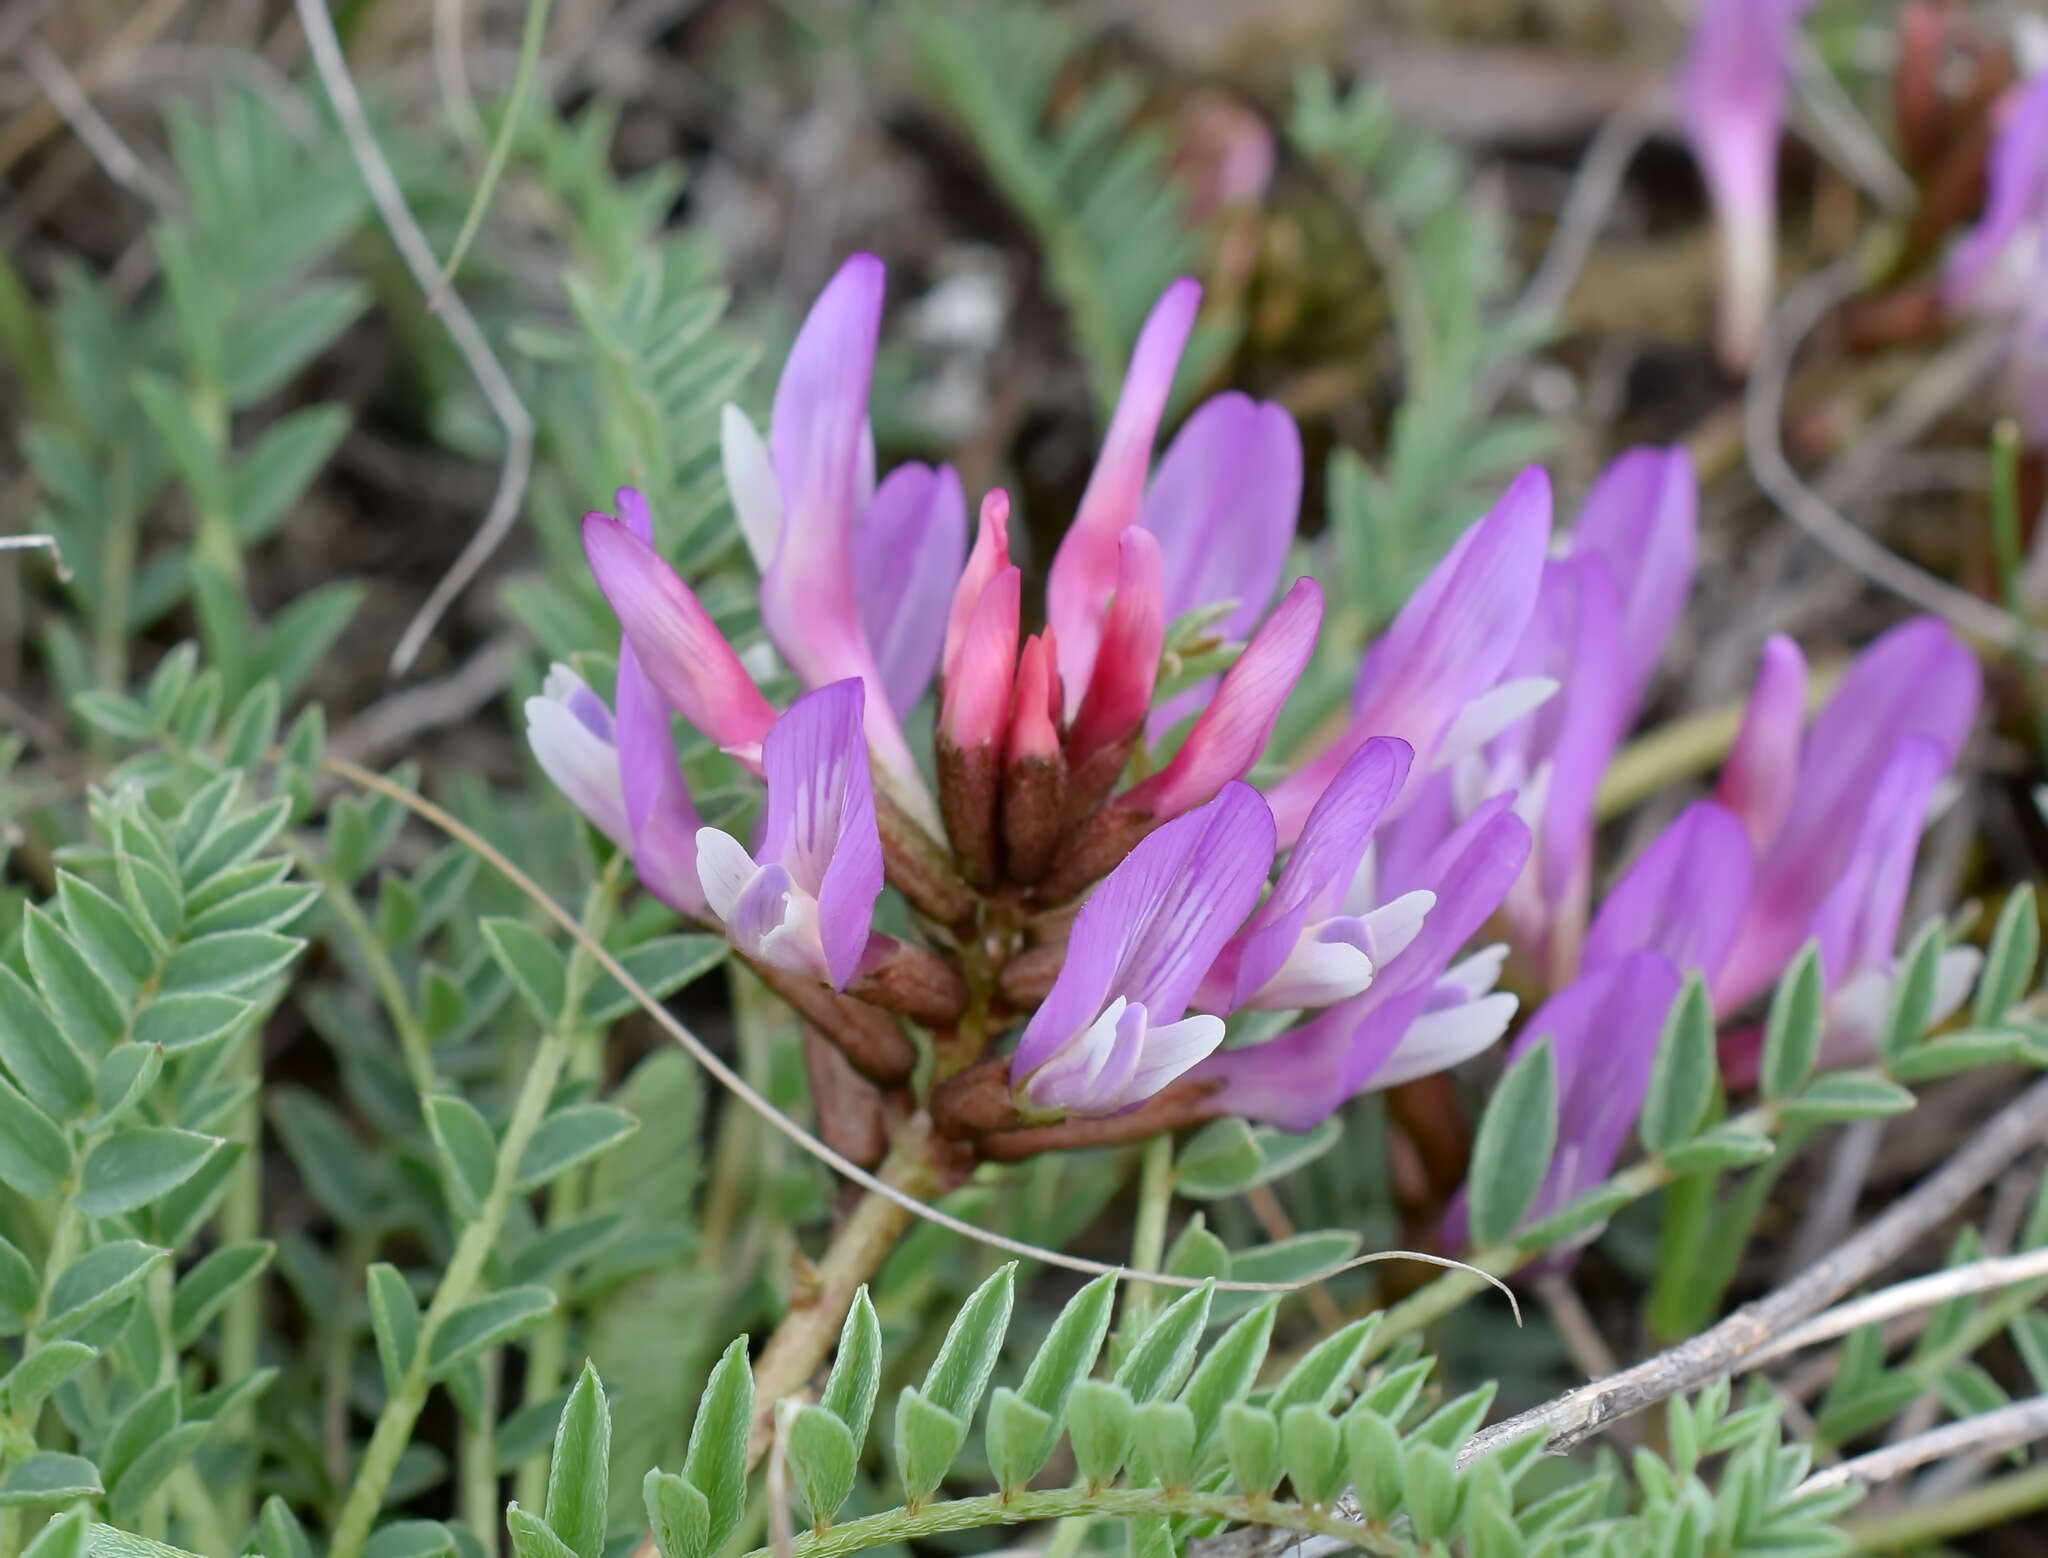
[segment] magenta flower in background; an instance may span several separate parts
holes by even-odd
[[[1741,822],[1727,808],[1710,800],[1691,805],[1660,833],[1607,892],[1587,934],[1582,957],[1587,968],[1610,964],[1645,950],[1656,951],[1681,972],[1697,972],[1710,982],[1718,973],[1740,927],[1752,881],[1753,863]]]
[[[542,769],[589,821],[632,857],[637,872],[652,894],[684,914],[700,918],[706,910],[697,879],[695,836],[700,823],[684,783],[673,740],[668,705],[642,667],[631,643],[622,638],[618,652],[616,717],[574,672],[559,664],[550,668],[541,697],[526,701],[528,740]],[[652,549],[652,518],[640,493],[625,487],[615,497],[630,536]]]
[[[1206,806],[1166,824],[1140,843],[1094,890],[1075,918],[1059,978],[1026,1026],[1010,1065],[1010,1078],[1034,1107],[1087,1115],[1113,1114],[1147,1099],[1213,1052],[1225,1033],[1222,1019],[1209,1015],[1184,1016],[1199,980],[1258,899],[1273,857],[1274,835],[1270,813],[1254,789],[1233,782]]]
[[[854,677],[798,697],[762,743],[768,797],[759,846],[753,853],[728,833],[707,826],[696,834],[697,861],[704,897],[735,947],[750,958],[842,988],[853,977],[867,944],[873,911],[883,885],[883,864],[864,733],[864,685]]]
[[[1988,163],[1986,204],[1978,223],[1950,253],[1942,281],[1949,306],[2010,324],[2013,330],[2007,368],[2016,411],[2032,442],[2048,442],[2048,70],[2013,90],[2006,102]]]
[[[870,747],[896,801],[936,833],[940,823],[896,718],[929,684],[940,646],[939,632],[965,543],[965,503],[952,471],[904,466],[876,489],[867,405],[883,300],[884,266],[872,255],[856,255],[847,260],[819,295],[797,337],[778,384],[766,452],[742,415],[725,418],[726,468],[736,510],[757,560],[765,558],[760,596],[763,621],[777,650],[811,688],[854,675],[867,685],[866,720]],[[887,581],[887,589],[861,588],[877,577]]]
[[[1533,610],[1550,533],[1551,501],[1548,477],[1534,466],[1516,478],[1493,508],[1467,531],[1412,596],[1383,635],[1367,652],[1353,695],[1353,717],[1336,741],[1268,789],[1283,843],[1292,841],[1330,780],[1367,738],[1388,735],[1406,741],[1414,753],[1414,776],[1419,779],[1492,739],[1553,690],[1549,681],[1502,681]]]
[[[1524,1219],[1525,1225],[1542,1221],[1606,1179],[1637,1118],[1650,1078],[1662,1023],[1682,984],[1679,972],[1663,954],[1645,948],[1587,969],[1543,1004],[1523,1026],[1505,1057],[1510,1064],[1544,1039],[1551,1043],[1557,1088],[1557,1135],[1551,1162]],[[1467,1195],[1461,1190],[1446,1213],[1444,1235],[1447,1246],[1457,1250],[1467,1244]],[[1589,1242],[1597,1228],[1577,1241]]]
[[[1779,824],[1759,847],[1753,886],[1743,924],[1713,987],[1717,1007],[1728,1012],[1768,989],[1803,944],[1818,931],[1822,910],[1856,858],[1860,841],[1872,822],[1908,828],[1917,839],[1926,806],[1905,817],[1877,818],[1874,800],[1903,743],[1915,737],[1931,741],[1941,772],[1953,764],[1976,716],[1981,677],[1975,657],[1943,622],[1920,617],[1891,630],[1861,653],[1806,735]],[[1764,748],[1782,748],[1782,736],[1766,741],[1760,734],[1754,745],[1739,742],[1735,757],[1750,766],[1732,790],[1751,797],[1784,787],[1783,776],[1770,780],[1754,772]],[[1789,672],[1767,665],[1765,674],[1789,682]],[[1781,688],[1771,694],[1782,707],[1786,697]]]
[[[1547,562],[1527,628],[1507,668],[1505,686],[1554,684],[1559,691],[1456,766],[1457,791],[1465,804],[1512,788],[1535,841],[1531,860],[1504,907],[1511,940],[1557,986],[1569,981],[1577,968],[1590,895],[1596,796],[1607,765],[1635,717],[1690,588],[1696,552],[1697,484],[1684,451],[1637,447],[1610,463],[1587,494],[1563,556]]]
[[[1392,904],[1425,891],[1432,899],[1413,938],[1378,965],[1366,990],[1333,1005],[1276,1039],[1216,1053],[1196,1068],[1196,1076],[1222,1084],[1214,1099],[1219,1112],[1236,1113],[1293,1131],[1308,1130],[1361,1091],[1378,1090],[1459,1064],[1498,1040],[1515,1011],[1515,997],[1493,991],[1506,948],[1490,947],[1452,964],[1459,951],[1493,913],[1529,855],[1529,829],[1512,811],[1512,796],[1500,796],[1409,859],[1377,858],[1369,875],[1353,887],[1359,901]]]
[[[1716,217],[1722,269],[1717,344],[1722,361],[1733,370],[1748,366],[1767,321],[1774,278],[1777,156],[1798,25],[1809,0],[1702,0],[1687,54],[1679,74],[1680,113],[1695,156],[1701,167]]]
[[[1805,715],[1807,676],[1804,656],[1792,640],[1776,634],[1765,643],[1741,725],[1722,770],[1715,796],[1741,823],[1752,849],[1763,849],[1779,833],[1797,781]]]

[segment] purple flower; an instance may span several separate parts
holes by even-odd
[[[1535,838],[1532,858],[1505,905],[1511,938],[1558,985],[1576,972],[1590,891],[1595,799],[1605,768],[1637,711],[1690,586],[1696,546],[1696,481],[1683,451],[1637,448],[1620,455],[1593,485],[1571,534],[1567,554],[1545,565],[1535,607],[1507,671],[1507,686],[1555,684],[1559,691],[1458,765],[1459,793],[1474,798],[1513,788]]]
[[[1012,1060],[1009,1075],[1034,1107],[1090,1115],[1110,1115],[1144,1101],[1213,1052],[1223,1037],[1223,1021],[1211,1015],[1184,1016],[1198,982],[1256,901],[1271,864],[1275,837],[1270,812],[1254,790],[1232,782],[1209,804],[1168,823],[1143,840],[1097,887],[1080,910],[1070,932],[1067,956],[1053,987],[1027,1024]]]
[[[1405,780],[1412,755],[1404,741],[1375,737],[1361,747],[1319,799],[1272,890],[1210,968],[1194,1001],[1198,1007],[1223,1015],[1239,1010],[1292,1010],[1330,1006],[1368,989],[1377,968],[1411,944],[1436,899],[1428,890],[1416,890],[1381,906],[1360,899],[1356,892],[1362,872],[1370,882],[1369,852],[1378,820]]]
[[[1764,849],[1780,831],[1796,782],[1805,715],[1807,676],[1803,654],[1791,639],[1778,634],[1766,641],[1740,728],[1724,764],[1716,792],[1717,799],[1740,820],[1753,849]]]
[[[1599,783],[1624,727],[1627,666],[1624,656],[1623,600],[1614,572],[1599,554],[1557,558],[1544,566],[1535,610],[1509,667],[1509,685],[1546,684],[1559,690],[1457,766],[1458,789],[1474,797],[1512,790],[1533,834],[1533,855],[1504,906],[1514,942],[1555,980],[1568,979],[1575,969],[1590,888],[1594,802]]]
[[[1981,219],[1949,255],[1942,286],[1951,306],[2013,324],[2008,375],[2021,420],[2034,441],[2048,441],[2048,72],[2041,72],[2008,97],[1987,167],[1987,196]]]
[[[1199,284],[1185,277],[1166,288],[1142,327],[1102,449],[1074,517],[1051,564],[1047,586],[1048,619],[1055,631],[1061,676],[1071,717],[1089,682],[1102,631],[1104,611],[1116,583],[1119,537],[1139,518],[1152,449],[1182,351],[1191,332],[1202,294]]]
[[[1322,616],[1322,591],[1313,579],[1305,577],[1295,582],[1222,678],[1204,710],[1166,766],[1122,795],[1117,804],[1160,818],[1172,818],[1210,799],[1227,783],[1248,773],[1262,752],[1283,707],[1312,652]]]
[[[1776,167],[1786,90],[1799,21],[1809,0],[1703,0],[1679,81],[1681,115],[1718,218],[1722,277],[1717,343],[1723,361],[1733,369],[1748,365],[1768,316],[1774,269]]]
[[[1531,1225],[1551,1215],[1606,1179],[1639,1113],[1653,1067],[1661,1025],[1682,983],[1679,973],[1667,958],[1653,950],[1640,950],[1587,969],[1543,1004],[1523,1026],[1507,1054],[1509,1064],[1545,1039],[1551,1044],[1557,1089],[1557,1132],[1554,1153],[1524,1220]],[[1467,1199],[1462,1190],[1445,1216],[1445,1243],[1455,1249],[1466,1243]]]
[[[1517,477],[1491,511],[1474,524],[1437,566],[1366,655],[1354,692],[1352,717],[1338,740],[1268,790],[1283,842],[1292,841],[1329,781],[1363,742],[1373,736],[1396,736],[1413,748],[1415,776],[1423,776],[1492,739],[1549,693],[1550,682],[1502,681],[1534,607],[1552,520],[1548,477],[1533,466]]]
[[[618,655],[616,717],[574,672],[559,664],[550,669],[541,697],[526,701],[528,741],[544,771],[586,818],[631,855],[643,884],[658,898],[683,913],[700,919],[706,911],[697,878],[695,837],[700,823],[685,786],[674,746],[669,707],[644,670],[630,642],[622,639]],[[630,535],[651,548],[652,520],[642,496],[634,489],[620,489],[616,499]]]
[[[797,337],[778,384],[766,449],[743,417],[729,412],[724,423],[726,471],[743,532],[762,567],[762,619],[778,650],[805,683],[814,687],[857,675],[868,688],[865,719],[869,745],[898,802],[936,831],[939,823],[896,716],[919,698],[936,664],[947,602],[965,545],[966,515],[958,481],[951,471],[904,466],[876,489],[867,404],[883,300],[884,268],[872,255],[856,255],[846,261],[820,294]],[[862,587],[880,579],[887,588]]]
[[[1164,555],[1163,602],[1168,623],[1197,607],[1227,601],[1237,603],[1220,628],[1227,638],[1241,638],[1261,618],[1279,580],[1297,522],[1302,480],[1300,436],[1285,409],[1232,392],[1215,396],[1192,412],[1146,484],[1158,428],[1201,300],[1200,285],[1185,278],[1166,288],[1142,327],[1096,467],[1050,569],[1047,597],[1069,717],[1076,712],[1093,673],[1118,575],[1120,538],[1134,525],[1156,535]]]
[[[585,551],[597,581],[621,624],[623,639],[662,696],[695,728],[750,766],[758,766],[760,745],[776,715],[707,611],[647,540],[644,500],[632,489],[620,489],[619,504],[625,523],[597,512],[585,515],[582,532]]]
[[[1411,940],[1377,967],[1367,989],[1324,1010],[1279,1038],[1215,1054],[1196,1068],[1196,1076],[1223,1083],[1214,1100],[1218,1108],[1296,1131],[1309,1129],[1360,1091],[1381,1089],[1456,1065],[1499,1039],[1515,1009],[1515,998],[1492,990],[1506,949],[1487,948],[1454,965],[1451,960],[1493,912],[1528,858],[1529,832],[1504,795],[1441,835],[1432,847],[1399,861],[1380,856],[1369,878],[1356,884],[1361,901],[1393,903],[1421,891],[1433,899]]]
[[[1704,800],[1689,807],[1659,834],[1608,891],[1587,935],[1582,957],[1587,968],[1617,962],[1644,950],[1656,951],[1682,972],[1697,971],[1710,982],[1719,971],[1739,929],[1748,900],[1753,870],[1751,852],[1741,822],[1724,806]]]
[[[857,970],[883,883],[883,864],[863,728],[864,686],[850,677],[799,697],[772,728],[762,746],[768,798],[759,848],[751,854],[737,839],[715,828],[704,827],[695,835],[698,865],[704,897],[735,947],[751,958],[843,988]]]
[[[1818,932],[1824,907],[1848,872],[1870,825],[1904,828],[1917,839],[1926,805],[1903,815],[1878,816],[1878,792],[1904,741],[1928,739],[1943,771],[1953,763],[1975,718],[1981,678],[1975,657],[1942,622],[1920,617],[1884,634],[1859,656],[1805,738],[1779,824],[1760,846],[1748,912],[1714,986],[1717,1007],[1725,1011],[1741,1006],[1770,985],[1805,941]],[[1750,764],[1736,790],[1751,797],[1785,781],[1760,775],[1761,758],[1739,744],[1736,755]],[[1885,936],[1896,932],[1896,909]],[[1868,930],[1854,941],[1868,945]]]

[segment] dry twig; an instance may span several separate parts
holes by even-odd
[[[2036,1396],[1962,1421],[1958,1421],[1815,1473],[1795,1490],[1795,1496],[1851,1485],[1877,1485],[1928,1463],[1964,1454],[1996,1453],[2048,1435],[2048,1396]]]
[[[438,312],[503,430],[506,444],[496,492],[481,525],[402,634],[389,661],[393,675],[408,669],[450,605],[470,583],[504,539],[516,519],[531,470],[535,430],[529,413],[457,290],[440,290]],[[345,140],[393,241],[424,298],[435,298],[440,284],[440,266],[372,132],[342,52],[324,0],[294,0],[318,72],[337,113]]]
[[[1888,1287],[1825,1312],[1779,1336],[1744,1360],[1744,1368],[1760,1367],[1790,1353],[1838,1337],[1867,1324],[1925,1309],[1954,1298],[1989,1292],[2048,1275],[2048,1249],[2038,1249],[2016,1255],[1997,1257],[1960,1265]]]
[[[1945,618],[1960,630],[2006,649],[2017,649],[2028,631],[2005,611],[1898,556],[1844,517],[1826,495],[1805,483],[1789,464],[1779,430],[1791,365],[1800,344],[1830,309],[1849,295],[1859,282],[1856,263],[1845,260],[1812,275],[1781,302],[1762,341],[1744,400],[1744,431],[1750,471],[1760,489],[1837,560],[1924,610]],[[1971,337],[1927,371],[1939,387],[1980,381],[2003,348],[1989,334]],[[1837,501],[1854,474],[1874,465],[1876,448],[1889,446],[1890,439],[1872,438],[1843,461],[1826,484]],[[1924,384],[1898,415],[1900,422],[1936,397]]]

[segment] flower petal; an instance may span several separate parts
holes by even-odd
[[[1624,452],[1605,469],[1587,495],[1571,534],[1572,555],[1599,555],[1624,587],[1621,632],[1621,704],[1624,723],[1632,719],[1691,588],[1697,543],[1697,481],[1685,449],[1638,447]]]
[[[689,588],[655,552],[624,525],[602,514],[585,515],[582,531],[585,550],[594,573],[642,667],[662,694],[689,722],[723,748],[748,749],[760,743],[776,716],[720,631]]]
[[[768,445],[739,406],[727,404],[721,412],[721,465],[729,496],[746,545],[758,571],[765,573],[775,555],[781,524],[781,497],[774,464]]]
[[[1812,934],[1818,940],[1823,970],[1831,983],[1859,969],[1890,967],[1919,841],[1936,784],[1947,763],[1934,741],[1918,736],[1902,741],[1870,796],[1855,848],[1847,865],[1815,916]]]
[[[882,482],[855,532],[854,549],[858,609],[891,706],[900,717],[916,704],[931,681],[938,662],[952,589],[962,566],[966,545],[965,497],[953,468],[908,464],[895,469]]]
[[[528,744],[542,770],[582,816],[623,850],[631,851],[631,830],[626,818],[618,755],[611,741],[598,734],[585,719],[579,718],[573,698],[531,697],[524,703]],[[576,686],[588,692],[578,680]]]
[[[952,593],[940,665],[949,669],[969,628],[970,621],[990,581],[1010,565],[1007,529],[1010,507],[1007,494],[998,488],[987,493],[981,503],[976,541]]]
[[[1218,625],[1225,640],[1242,639],[1260,620],[1279,580],[1297,524],[1302,485],[1302,443],[1292,418],[1279,406],[1232,392],[1210,398],[1190,415],[1162,457],[1144,501],[1140,523],[1158,538],[1165,560],[1164,587],[1165,618],[1170,623],[1196,607],[1233,600],[1237,608]]]
[[[1584,962],[1587,967],[1620,959],[1643,949],[1657,950],[1681,971],[1697,971],[1712,982],[1727,955],[1746,908],[1752,874],[1750,851],[1741,825],[1728,810],[1712,802],[1696,802],[1678,816],[1609,890],[1585,942]]]
[[[1047,587],[1048,617],[1055,630],[1071,717],[1088,682],[1101,636],[1103,609],[1115,585],[1118,536],[1138,520],[1152,449],[1177,367],[1200,306],[1201,287],[1185,277],[1166,288],[1141,329],[1120,396],[1096,464],[1069,529],[1051,565]]]
[[[1413,746],[1418,775],[1437,765],[1441,738],[1467,704],[1496,684],[1509,663],[1534,606],[1550,531],[1551,499],[1548,477],[1532,466],[1517,477],[1490,512],[1475,523],[1430,574],[1367,655],[1353,697],[1353,717],[1337,742],[1269,791],[1283,842],[1293,839],[1318,795],[1351,752],[1369,735],[1397,736]]]
[[[1241,949],[1233,995],[1239,1005],[1267,984],[1286,961],[1310,921],[1339,911],[1363,860],[1381,815],[1407,778],[1413,749],[1399,739],[1371,738],[1344,765],[1316,803],[1272,890],[1236,940]]]
[[[784,864],[797,887],[818,901],[819,930],[829,981],[839,989],[852,977],[868,939],[874,906],[883,885],[883,865],[863,730],[864,686],[851,677],[799,698],[769,733],[762,750],[768,788],[761,858]]]
[[[1768,313],[1772,280],[1777,152],[1797,25],[1808,0],[1708,0],[1700,9],[1679,81],[1680,115],[1712,197],[1722,242],[1723,280],[1719,343],[1724,361],[1734,368],[1748,364]]]
[[[1148,836],[1096,887],[1078,913],[1069,934],[1067,956],[1052,989],[1027,1024],[1012,1063],[1012,1076],[1028,1076],[1065,1042],[1093,1022],[1114,995],[1129,998],[1163,1021],[1176,1020],[1185,1010],[1197,984],[1256,901],[1272,861],[1272,823],[1264,803],[1250,787],[1232,783],[1209,805],[1169,822]]]
[[[1162,596],[1163,558],[1159,541],[1147,531],[1132,525],[1119,537],[1117,585],[1107,609],[1104,631],[1086,692],[1080,703],[1068,741],[1069,761],[1077,769],[1096,754],[1124,740],[1143,722],[1152,699],[1167,622]]]
[[[1716,999],[1726,1009],[1741,1004],[1769,985],[1813,929],[1815,915],[1849,866],[1859,841],[1869,801],[1902,742],[1918,736],[1932,741],[1944,768],[1953,761],[1975,717],[1981,678],[1975,657],[1942,622],[1922,617],[1893,629],[1861,653],[1807,736],[1797,784],[1773,844],[1758,862],[1750,909],[1716,986]]]
[[[1017,661],[1021,589],[1021,571],[1012,565],[999,572],[985,588],[955,657],[947,667],[939,724],[944,739],[961,750],[1002,740],[1010,710]]]
[[[682,914],[701,918],[706,911],[696,863],[696,836],[701,824],[690,798],[676,754],[668,707],[641,667],[629,642],[620,647],[617,681],[617,748],[622,797],[632,840],[632,854],[637,875],[652,894]]]
[[[2008,261],[2025,253],[2018,241],[2029,225],[2048,221],[2048,71],[2043,71],[2016,90],[2001,119],[1986,167],[1986,197],[1978,222],[1949,255],[1943,274],[1943,290],[1952,303],[2009,306],[2007,298],[1982,299],[1977,295],[1987,290],[2002,290]]]
[[[702,890],[712,912],[721,922],[729,923],[741,896],[761,868],[742,843],[730,834],[715,828],[700,828],[696,838],[696,858]]]
[[[1740,728],[1722,770],[1715,797],[1740,820],[1754,849],[1767,849],[1778,834],[1798,780],[1800,744],[1805,715],[1807,672],[1803,655],[1791,639],[1775,634],[1765,645]]]
[[[1223,677],[1214,696],[1166,767],[1125,794],[1120,803],[1162,817],[1174,817],[1211,798],[1226,782],[1243,777],[1257,761],[1287,699],[1313,651],[1322,616],[1322,591],[1313,579],[1305,577],[1296,582]]]

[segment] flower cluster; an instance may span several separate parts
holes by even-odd
[[[762,575],[761,616],[780,661],[807,690],[778,712],[685,582],[658,555],[645,506],[631,490],[583,524],[588,561],[623,630],[614,707],[559,667],[528,714],[540,763],[666,904],[723,934],[868,1079],[898,1089],[912,1070],[898,1015],[931,1031],[937,1078],[922,1101],[942,1131],[984,1157],[1015,1157],[1065,1143],[1133,1138],[1227,1113],[1305,1130],[1356,1096],[1461,1064],[1507,1032],[1521,990],[1547,993],[1514,1045],[1552,1041],[1560,1086],[1560,1146],[1538,1212],[1606,1174],[1640,1105],[1663,1013],[1690,972],[1733,1020],[1809,940],[1818,942],[1829,991],[1829,1054],[1845,1060],[1868,1048],[1888,988],[1906,881],[1923,816],[1975,717],[1975,661],[1939,623],[1912,621],[1872,645],[1806,731],[1806,673],[1796,647],[1774,639],[1718,789],[1681,814],[1595,905],[1595,800],[1604,771],[1637,714],[1690,586],[1695,546],[1695,481],[1680,451],[1627,451],[1594,483],[1567,535],[1555,539],[1548,477],[1528,469],[1460,539],[1362,658],[1348,711],[1278,773],[1256,766],[1318,639],[1323,601],[1313,577],[1283,585],[1303,478],[1298,433],[1282,409],[1228,393],[1197,406],[1155,464],[1154,445],[1200,295],[1191,281],[1170,287],[1145,323],[1095,471],[1048,571],[1041,628],[1031,630],[1003,492],[984,497],[970,548],[965,494],[951,470],[910,464],[877,479],[866,402],[882,304],[882,267],[865,255],[847,262],[816,303],[785,365],[767,439],[729,411],[724,453],[735,509]],[[676,762],[673,713],[765,782],[766,806],[753,844],[699,824]],[[1193,636],[1221,671],[1189,692],[1160,688]],[[921,765],[904,734],[908,711],[935,690],[934,752]],[[917,934],[901,941],[872,928],[885,882],[902,895]],[[1748,1039],[1738,1026],[1725,1043],[1730,1083],[1740,1084]]]

